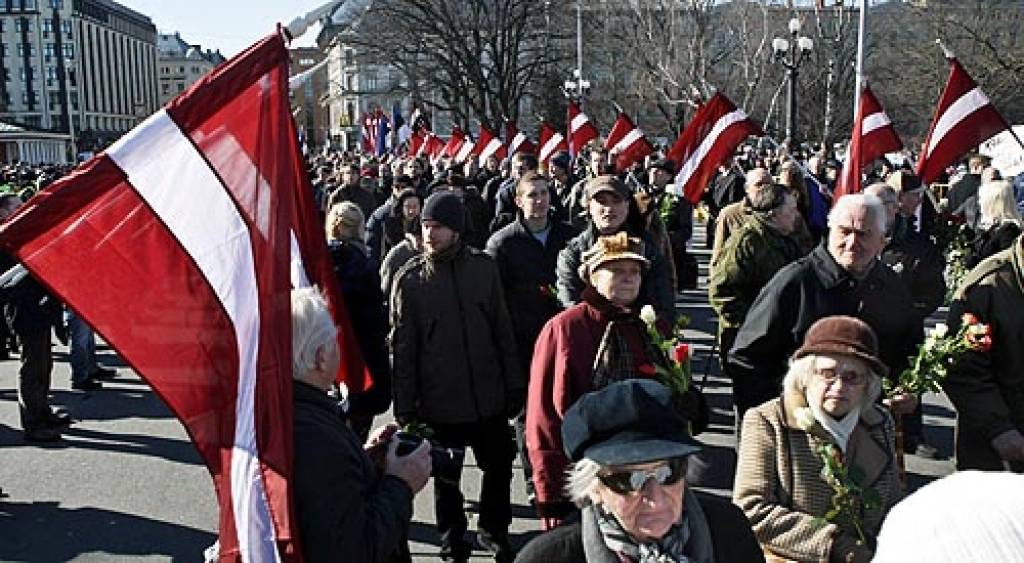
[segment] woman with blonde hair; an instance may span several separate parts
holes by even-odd
[[[978,190],[978,204],[980,212],[977,236],[971,244],[973,251],[967,262],[968,267],[974,267],[984,259],[1010,247],[1022,231],[1022,217],[1016,205],[1012,184],[1004,179],[983,183]]]
[[[328,211],[325,223],[330,256],[349,315],[350,321],[364,360],[373,375],[374,384],[368,392],[348,395],[350,424],[361,438],[365,439],[375,415],[381,415],[391,406],[391,379],[388,355],[385,345],[388,329],[378,265],[370,256],[364,241],[365,226],[364,215],[359,206],[349,200],[333,205]]]

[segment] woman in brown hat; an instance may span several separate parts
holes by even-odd
[[[748,411],[743,420],[733,501],[746,513],[769,561],[830,562],[869,562],[873,554],[875,539],[885,515],[901,495],[895,460],[894,425],[889,413],[876,403],[887,368],[877,359],[878,341],[868,324],[853,317],[833,316],[821,319],[810,327],[783,380],[783,395]]]

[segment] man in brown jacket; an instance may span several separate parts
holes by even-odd
[[[1024,318],[1020,313],[1024,308],[1024,238],[1019,237],[1012,247],[985,260],[969,273],[962,284],[950,308],[949,319],[950,331],[957,331],[964,313],[970,313],[992,328],[992,348],[987,351],[968,352],[957,370],[952,372],[943,387],[959,413],[956,444],[957,469],[1000,470],[1008,468],[1016,473],[1024,472],[1024,350],[1020,337],[1024,332]]]

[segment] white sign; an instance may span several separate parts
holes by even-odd
[[[1004,131],[979,145],[979,153],[992,159],[992,166],[999,170],[1004,177],[1012,177],[1024,171],[1024,150],[1009,131]],[[1013,130],[1019,137],[1024,138],[1024,125],[1014,125]]]

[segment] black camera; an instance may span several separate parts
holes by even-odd
[[[463,463],[465,455],[465,449],[444,447],[431,442],[430,455],[432,463],[431,476],[437,479],[456,481]],[[397,456],[404,456],[409,454],[420,446],[424,438],[415,434],[400,431],[395,434],[394,439],[398,440],[396,451]]]

